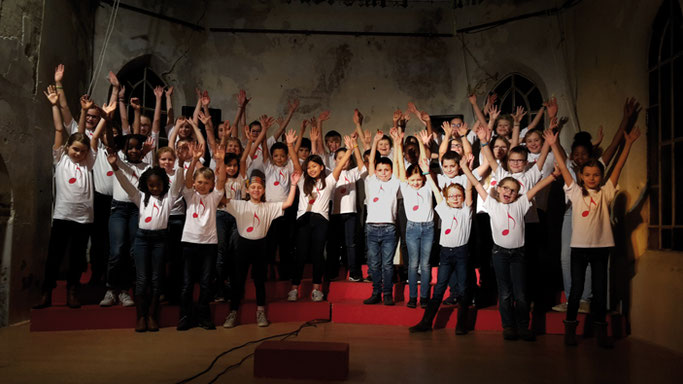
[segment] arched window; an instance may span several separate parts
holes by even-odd
[[[650,187],[650,213],[648,247],[656,249],[683,250],[683,186],[677,186],[675,180],[683,180],[683,112],[678,116],[676,111],[683,111],[683,17],[678,0],[664,0],[654,20],[648,60],[649,76],[649,107],[647,112],[648,166],[648,176]]]
[[[516,73],[511,73],[498,83],[491,92],[498,94],[498,104],[501,109],[501,113],[506,114],[513,113],[515,108],[519,106],[524,107],[527,113],[521,124],[522,128],[529,125],[542,106],[544,99],[538,87],[531,81],[523,75]],[[543,119],[538,127],[543,127]]]

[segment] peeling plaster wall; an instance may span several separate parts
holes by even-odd
[[[67,67],[65,89],[74,91],[70,95],[77,102],[76,90],[81,87],[89,72],[92,27],[86,27],[93,19],[94,10],[78,1],[64,0],[41,0],[19,1],[5,0],[0,3],[0,109],[0,157],[5,161],[13,198],[11,244],[3,244],[11,258],[2,262],[8,264],[10,272],[8,301],[5,306],[0,306],[0,326],[28,319],[31,305],[37,301],[42,280],[50,228],[52,171],[51,149],[54,130],[49,106],[41,92],[48,83],[52,83],[54,66],[61,60]],[[71,102],[72,110],[77,112],[76,103]]]

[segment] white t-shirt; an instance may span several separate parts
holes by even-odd
[[[564,187],[566,195],[572,203],[572,236],[570,246],[578,248],[587,248],[612,247],[615,245],[611,226],[609,209],[612,201],[616,195],[618,188],[614,186],[609,179],[606,184],[597,191],[588,189],[588,196],[583,196],[582,189],[576,182],[572,183],[569,187]]]
[[[356,183],[360,178],[361,174],[357,167],[350,170],[342,170],[334,191],[333,202],[333,214],[353,213],[357,213],[356,188]]]
[[[230,200],[226,207],[226,211],[236,218],[238,234],[245,239],[256,240],[265,238],[273,220],[283,215],[282,202],[274,202],[270,203],[264,202],[256,204],[249,200]]]
[[[265,194],[267,202],[283,202],[287,200],[290,188],[290,176],[294,171],[294,167],[291,159],[288,159],[284,166],[281,167],[276,165],[269,159],[264,167],[264,172],[266,177],[265,182],[266,183]]]
[[[237,177],[227,179],[225,185],[225,196],[230,200],[244,200],[246,193],[246,178],[240,175],[235,176]]]
[[[55,165],[54,175],[56,192],[53,218],[56,219],[73,221],[79,223],[92,223],[94,218],[94,190],[92,170],[96,160],[96,153],[90,149],[84,161],[80,163],[73,162],[67,153],[65,145],[57,149],[53,149],[53,161]]]
[[[140,176],[151,166],[148,164],[143,162],[137,163],[131,163],[125,160],[121,160],[120,156],[117,160],[117,165],[123,173],[123,174],[136,189],[138,186]],[[113,199],[122,202],[133,202],[127,193],[115,177],[113,184]]]
[[[248,161],[247,167],[249,172],[253,169],[258,169],[264,172],[263,165],[263,143],[261,143],[256,149],[253,156],[247,159]],[[269,136],[266,141],[267,150],[270,150],[271,146],[276,143],[276,139],[272,136]]]
[[[437,174],[437,184],[441,190],[442,189],[447,186],[453,184],[460,184],[463,188],[467,188],[469,182],[465,174],[457,175],[452,178],[449,177],[444,174]]]
[[[536,194],[534,198],[535,202],[535,206],[543,210],[547,210],[548,200],[548,196],[551,188],[545,188]],[[555,159],[553,153],[549,152],[541,170],[541,179],[549,176],[553,172]],[[527,168],[537,168],[536,162],[540,156],[540,152],[536,154],[530,152],[527,159],[528,163]]]
[[[321,180],[318,180],[310,195],[305,195],[304,190],[304,184],[305,178],[303,177],[298,181],[299,195],[299,200],[297,214],[297,219],[306,213],[309,212],[317,213],[329,220],[329,209],[330,199],[334,191],[337,181],[332,173],[329,173],[325,179],[325,187],[323,188]]]
[[[225,191],[216,189],[205,195],[198,194],[194,189],[183,188],[183,196],[187,206],[185,223],[181,241],[184,242],[204,244],[217,244],[216,215],[216,209]]]
[[[158,147],[158,142],[159,133],[157,132],[150,132],[149,138],[150,137],[151,137],[153,141],[153,149],[146,154],[143,158],[143,162],[147,163],[148,164],[154,164],[154,158],[156,150]]]
[[[140,191],[129,183],[127,177],[119,170],[115,175],[117,180],[128,194],[131,199],[139,208],[139,219],[138,228],[146,230],[162,230],[168,228],[168,221],[172,207],[179,195],[185,180],[181,177],[178,178],[174,177],[172,181],[168,192],[160,198],[150,195],[146,207],[144,202],[145,194]]]
[[[530,189],[541,180],[542,176],[541,172],[537,166],[534,166],[523,172],[513,173],[507,171],[499,166],[494,173],[494,174],[499,181],[507,177],[512,177],[518,181],[520,185],[519,195],[525,194]],[[534,198],[531,202],[532,206],[525,217],[525,221],[529,223],[539,223],[539,218],[536,210]]]
[[[402,194],[405,211],[407,220],[413,222],[420,222],[420,223],[433,221],[433,215],[431,189],[430,185],[426,183],[419,189],[415,189],[406,182],[402,181],[400,184],[400,190]]]
[[[182,190],[176,198],[171,208],[170,215],[185,215],[186,209],[184,199],[182,195]],[[183,177],[186,177],[186,169],[182,168],[176,166],[175,171],[173,175],[169,175],[169,181],[174,184],[174,180],[180,172],[183,172]]]
[[[471,231],[472,215],[472,205],[468,206],[464,203],[462,208],[456,208],[450,207],[444,199],[437,205],[435,209],[441,220],[441,232],[439,240],[439,244],[444,247],[454,248],[464,245],[468,243]]]
[[[328,169],[332,170],[335,168],[336,164],[336,158],[335,160],[336,155],[335,152],[329,152],[331,153],[326,153],[323,157],[323,161],[325,165]]]
[[[489,196],[491,192],[491,189],[496,186],[498,181],[492,171],[488,167],[487,176],[479,180]],[[481,198],[477,192],[476,194],[477,196],[476,213],[487,213],[487,212],[484,206],[484,202]],[[501,163],[500,160],[496,160],[499,167]]]
[[[525,193],[520,195],[514,203],[506,204],[501,203],[494,198],[490,196],[484,201],[485,208],[489,214],[493,240],[495,244],[501,247],[510,249],[517,248],[524,246],[524,241],[525,227],[524,216],[531,206],[530,202]]]
[[[367,223],[395,223],[396,215],[397,193],[400,187],[400,182],[397,178],[393,176],[387,181],[382,181],[374,174],[365,178],[366,188],[367,210]]]
[[[108,162],[104,144],[100,140],[98,143],[98,151],[93,169],[95,191],[99,193],[111,196],[113,192],[113,185],[114,173]],[[74,118],[69,125],[64,124],[65,128],[68,130],[70,135],[78,132],[78,124]],[[91,140],[95,130],[90,130],[86,129],[84,133]]]

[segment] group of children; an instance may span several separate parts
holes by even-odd
[[[640,131],[632,126],[639,107],[634,100],[627,100],[623,121],[610,146],[600,153],[588,134],[578,133],[568,156],[558,142],[557,102],[549,100],[525,129],[520,128],[526,112],[519,106],[512,115],[503,115],[490,94],[482,111],[474,94],[469,98],[476,117],[471,129],[460,115],[434,128],[429,115],[410,103],[406,112],[395,111],[389,135],[362,129],[363,114],[353,111],[354,133],[343,138],[336,130],[322,134],[329,111],[302,123],[298,131],[286,129],[300,102],[290,101],[287,116],[276,120],[265,115],[247,125],[245,109],[250,100],[242,89],[238,92],[236,119],[213,125],[208,92],[197,91],[197,103],[193,116],[173,118],[172,89],[155,88],[156,105],[152,119],[143,115],[139,99],[129,99],[135,120],[129,125],[125,89],[110,71],[112,90],[110,102],[100,107],[83,95],[78,123],[72,118],[61,83],[65,70],[60,64],[55,71],[55,84],[44,92],[51,105],[54,123],[55,208],[41,301],[35,308],[48,308],[63,255],[69,254],[67,306],[78,308],[77,289],[89,241],[93,279],[106,277],[107,292],[99,305],[137,306],[136,331],[157,331],[161,294],[180,303],[179,331],[196,326],[213,330],[209,304],[216,296],[230,299],[230,310],[223,327],[235,328],[250,265],[256,292],[258,326],[267,326],[265,285],[270,265],[277,265],[279,278],[292,281],[287,300],[297,302],[305,263],[313,262],[311,301],[324,301],[322,282],[336,278],[343,259],[351,281],[364,281],[361,266],[365,254],[373,292],[363,303],[393,305],[394,259],[398,248],[407,268],[409,289],[408,308],[425,307],[424,317],[410,332],[429,331],[447,288],[459,306],[456,334],[468,333],[467,312],[473,298],[475,268],[478,287],[484,282],[497,287],[504,339],[536,339],[529,321],[530,306],[543,309],[547,286],[537,283],[536,263],[548,253],[541,236],[549,203],[548,187],[561,177],[566,195],[569,236],[563,236],[563,254],[571,255],[564,283],[568,294],[565,344],[576,345],[575,329],[589,264],[592,283],[591,315],[601,347],[612,345],[606,334],[607,260],[613,241],[608,207],[616,192],[619,174]],[[439,263],[437,283],[431,293],[430,254],[438,241]],[[168,146],[160,147],[162,98],[166,95]],[[414,115],[425,127],[412,136],[406,134],[406,124]],[[608,178],[604,170],[622,144],[623,148]],[[192,305],[195,280],[200,284],[198,304]],[[135,272],[134,300],[128,295]],[[546,115],[549,129],[538,126]],[[359,225],[366,241],[358,241]]]

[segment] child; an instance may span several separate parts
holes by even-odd
[[[565,184],[565,192],[573,207],[572,212],[571,266],[572,282],[565,324],[565,345],[577,345],[575,333],[578,322],[576,318],[584,284],[586,268],[589,263],[592,269],[592,279],[593,299],[591,303],[591,316],[596,329],[597,343],[600,347],[611,348],[614,342],[607,336],[606,310],[607,300],[608,258],[610,248],[614,246],[609,210],[610,204],[616,195],[618,180],[631,148],[640,135],[640,130],[636,127],[629,132],[624,132],[625,143],[624,148],[607,182],[603,186],[604,167],[598,160],[590,160],[582,165],[577,175],[579,183],[575,182],[565,163],[556,140],[558,134],[547,131],[544,136],[556,155]]]
[[[370,154],[368,169],[368,175],[365,181],[367,194],[367,211],[366,228],[367,254],[369,270],[373,284],[373,289],[371,297],[365,300],[363,304],[377,304],[383,300],[384,305],[394,305],[392,293],[393,285],[393,259],[397,243],[396,215],[397,195],[400,185],[399,179],[393,176],[393,164],[391,160],[385,157],[379,157],[375,156],[379,143],[385,140],[383,132],[378,130],[374,138]]]
[[[265,185],[266,181],[256,170],[249,180],[248,188],[249,200],[230,199],[226,207],[227,212],[235,217],[239,234],[237,249],[235,280],[232,285],[231,309],[222,327],[231,328],[237,326],[237,315],[244,290],[248,269],[252,265],[252,276],[256,290],[257,304],[256,320],[259,327],[265,327],[269,325],[265,312],[266,297],[265,288],[265,282],[267,271],[266,236],[273,220],[281,216],[284,210],[293,204],[296,193],[296,186],[301,174],[291,173],[287,199],[283,202],[264,202]]]
[[[114,180],[112,207],[109,224],[110,251],[108,267],[107,284],[108,289],[99,305],[104,307],[114,305],[117,300],[124,306],[134,306],[134,302],[128,293],[130,282],[130,268],[132,255],[132,249],[137,231],[139,210],[130,198],[119,182]],[[141,135],[132,134],[117,137],[117,147],[121,149],[125,157],[123,162],[126,166],[123,170],[126,177],[136,188],[142,174],[151,166],[142,161],[144,151],[152,148],[147,147],[151,142]]]
[[[411,333],[428,331],[432,329],[433,320],[437,313],[447,286],[454,276],[457,283],[457,299],[461,304],[457,312],[456,335],[463,335],[468,332],[467,317],[471,296],[468,279],[469,273],[469,258],[468,243],[471,231],[472,217],[472,197],[471,186],[465,191],[461,184],[450,184],[440,191],[430,175],[428,179],[437,203],[436,211],[442,222],[439,241],[441,247],[437,281],[433,297],[429,302],[422,319],[418,324],[408,329]],[[422,165],[423,172],[429,172],[428,162]]]
[[[320,288],[324,270],[324,247],[327,235],[330,200],[342,171],[350,158],[352,151],[348,150],[336,165],[331,173],[327,174],[324,162],[319,156],[315,155],[310,156],[304,165],[305,173],[303,178],[298,181],[299,197],[296,226],[296,265],[292,278],[292,287],[288,294],[288,301],[296,301],[298,297],[298,289],[301,282],[305,261],[310,257],[313,262],[313,288],[311,296],[313,302],[323,301],[324,295]],[[346,136],[346,147],[355,149],[357,145],[355,141]]]
[[[41,301],[33,308],[40,309],[51,306],[52,291],[56,285],[60,264],[70,245],[69,266],[67,276],[67,306],[79,309],[80,305],[76,295],[81,275],[86,262],[85,256],[90,229],[94,216],[94,194],[92,170],[96,160],[99,138],[104,128],[105,120],[101,118],[90,140],[83,132],[70,135],[64,144],[65,133],[59,106],[59,96],[55,87],[50,85],[44,93],[51,105],[55,130],[55,136],[53,148],[53,161],[55,165],[55,185],[56,193],[48,255],[45,266],[45,275],[42,287]],[[112,112],[117,105],[103,106],[106,113]]]
[[[483,201],[490,218],[491,230],[494,242],[492,256],[499,292],[499,309],[504,330],[503,335],[504,340],[515,340],[519,337],[527,341],[535,341],[535,335],[529,328],[529,306],[526,295],[526,258],[524,250],[524,234],[525,230],[524,217],[531,206],[531,201],[537,192],[551,183],[556,177],[554,173],[539,182],[525,193],[520,194],[522,187],[520,182],[513,177],[507,176],[501,179],[495,187],[495,194],[489,196],[484,188],[474,176],[465,163],[461,162],[463,170]],[[488,144],[480,137],[483,146]]]
[[[331,130],[325,134],[324,140],[327,148],[326,157],[324,158],[326,165],[328,169],[335,169],[337,150],[341,147],[342,137],[336,130]]]
[[[182,244],[184,264],[184,276],[181,294],[181,303],[179,319],[176,330],[183,331],[191,328],[192,297],[194,284],[194,274],[199,268],[200,276],[199,281],[200,291],[197,318],[199,327],[209,330],[216,329],[211,317],[209,305],[210,299],[210,288],[217,250],[216,209],[223,195],[226,177],[224,169],[224,147],[217,150],[214,157],[218,165],[217,169],[218,177],[214,188],[215,173],[209,168],[204,166],[195,172],[195,168],[199,160],[204,154],[204,145],[192,145],[191,149],[192,153],[192,161],[187,171],[185,187],[183,194],[186,204],[186,219],[181,240]]]
[[[357,217],[356,184],[364,168],[360,150],[356,148],[341,148],[336,151],[335,162],[341,161],[347,151],[353,151],[357,166],[352,168],[353,164],[350,160],[340,175],[334,191],[328,241],[326,267],[328,281],[337,276],[339,272],[340,254],[343,245],[346,255],[346,260],[350,278],[358,280],[362,276],[361,265],[357,259],[355,238]]]
[[[434,234],[434,226],[431,193],[430,187],[426,182],[425,176],[429,174],[429,170],[422,172],[417,164],[410,165],[406,171],[405,164],[401,161],[397,162],[399,177],[401,181],[400,189],[407,219],[406,230],[406,242],[409,259],[408,279],[409,283],[409,300],[406,305],[410,308],[417,308],[417,287],[418,267],[420,271],[420,306],[426,309],[430,294],[431,268],[429,262]],[[422,160],[427,161],[424,146],[420,141],[419,146],[419,155]],[[396,144],[397,158],[402,158],[402,145]],[[403,133],[399,133],[394,141],[400,144]],[[428,137],[427,131],[423,131],[421,136]]]
[[[108,156],[108,160],[115,173],[116,178],[131,199],[139,208],[139,221],[134,246],[134,254],[136,273],[135,299],[137,319],[135,331],[140,332],[148,331],[155,332],[159,330],[159,304],[167,235],[168,221],[172,207],[179,195],[184,182],[183,172],[178,172],[178,176],[173,178],[173,184],[170,183],[166,170],[159,166],[147,169],[141,176],[138,188],[133,186],[120,168],[126,167],[113,150]],[[147,289],[151,289],[151,299],[148,300]],[[166,160],[162,154],[163,164],[167,166]]]

